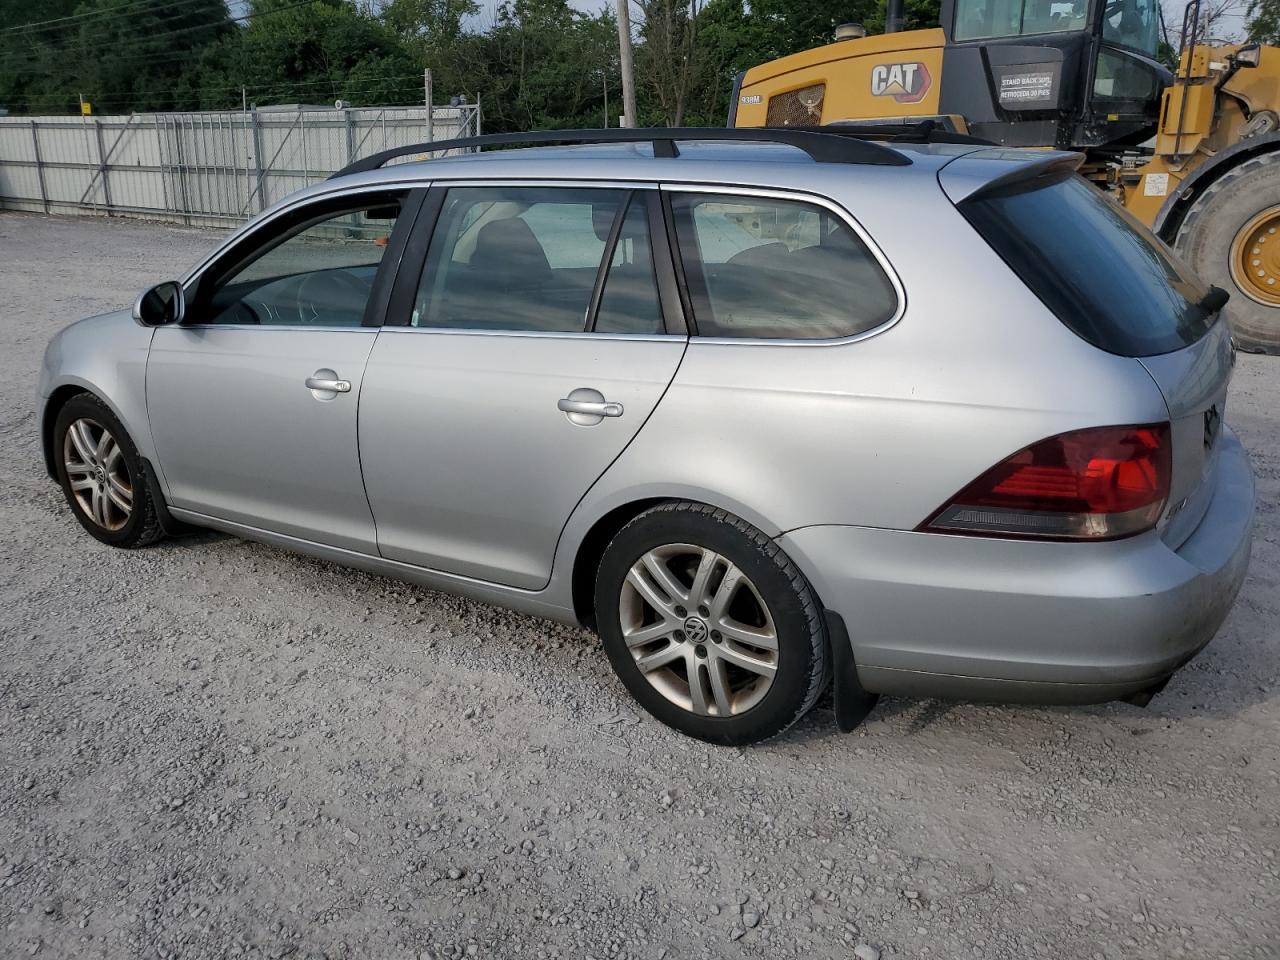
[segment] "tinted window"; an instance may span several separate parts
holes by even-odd
[[[1112,0],[1106,4],[1103,16],[1103,40],[1140,50],[1152,57],[1157,56],[1160,24],[1160,11],[1157,0]]]
[[[802,202],[732,195],[685,194],[672,197],[678,236],[699,334],[708,336],[804,339],[838,338],[865,332],[891,319],[898,307],[895,290],[876,259],[848,225],[822,208]]]
[[[1149,65],[1129,55],[1103,48],[1099,51],[1094,86],[1094,98],[1101,100],[1126,100],[1147,102],[1157,98],[1161,78]]]
[[[1088,0],[957,0],[953,32],[955,40],[965,40],[1087,30]]]
[[[1017,189],[962,202],[958,208],[991,245],[1064,324],[1087,341],[1110,352],[1132,356],[1145,356],[1173,351],[1195,342],[1211,327],[1212,317],[1198,305],[1206,290],[1182,263],[1129,213],[1077,176],[1059,176]]]
[[[195,311],[194,323],[326,326],[361,326],[374,281],[400,210],[398,199],[381,198],[376,201],[363,200],[360,208],[335,211],[330,204],[324,214],[300,212],[290,219],[266,246],[235,263],[217,280],[206,304]]]
[[[628,198],[625,191],[563,188],[456,188],[448,191],[432,237],[411,322],[417,327],[551,331],[583,331],[589,318],[590,305],[612,227]]]

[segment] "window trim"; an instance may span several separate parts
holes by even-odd
[[[397,184],[378,184],[351,190],[335,190],[300,198],[272,212],[261,220],[231,235],[181,281],[189,301],[195,303],[207,282],[216,284],[221,278],[219,269],[229,262],[228,270],[234,270],[269,252],[284,242],[281,221],[313,207],[339,207],[348,199],[355,201],[369,193],[402,197],[400,213],[389,237],[387,249],[380,261],[360,325],[254,324],[216,324],[204,322],[183,322],[182,327],[197,329],[348,331],[379,328],[387,307],[394,280],[402,261],[406,244],[428,190],[427,185],[416,183]]]
[[[664,182],[660,185],[667,214],[671,218],[670,195],[676,193],[695,193],[786,200],[822,207],[851,229],[872,255],[889,281],[895,293],[897,306],[890,318],[875,327],[843,337],[829,338],[782,338],[703,336],[696,333],[696,318],[690,303],[691,335],[698,343],[720,344],[825,347],[858,342],[878,335],[897,325],[907,310],[907,294],[899,276],[879,246],[857,220],[846,209],[827,197],[800,191],[700,183],[686,184]],[[671,252],[683,272],[683,260],[676,246]],[[687,293],[689,288],[686,276],[683,291]],[[669,229],[674,231],[675,226],[672,218]]]
[[[654,203],[659,199],[658,183],[629,180],[563,180],[503,178],[468,178],[432,180],[397,274],[382,330],[417,334],[559,338],[600,338],[612,340],[655,340],[686,339],[683,310],[673,315],[672,291],[668,288],[674,284],[672,261],[675,252],[669,247],[665,232],[660,237],[655,230]],[[600,189],[621,192],[625,199],[612,227],[601,261],[583,329],[570,331],[436,327],[415,327],[409,322],[430,251],[430,244],[448,192],[453,188],[513,188]],[[665,333],[595,333],[596,317],[602,293],[602,283],[612,259],[622,220],[631,203],[637,200],[646,203],[655,277]]]

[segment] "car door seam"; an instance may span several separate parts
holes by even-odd
[[[538,589],[539,592],[545,590],[553,580],[555,571],[555,564],[565,532],[577,511],[588,495],[636,440],[655,414],[673,385],[685,358],[690,344],[690,339],[686,336],[681,354],[673,369],[668,382],[642,422],[629,439],[584,490],[567,514],[552,551],[552,560],[546,580]]]

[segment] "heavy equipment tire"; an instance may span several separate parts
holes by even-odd
[[[1221,287],[1232,295],[1225,309],[1239,348],[1253,352],[1280,353],[1280,150],[1255,157],[1224,173],[1203,191],[1183,218],[1173,246],[1204,282]]]

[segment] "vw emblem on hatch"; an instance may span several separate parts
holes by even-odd
[[[1204,424],[1203,435],[1203,443],[1206,450],[1211,448],[1221,427],[1221,417],[1218,406],[1215,404],[1204,412],[1203,419]]]

